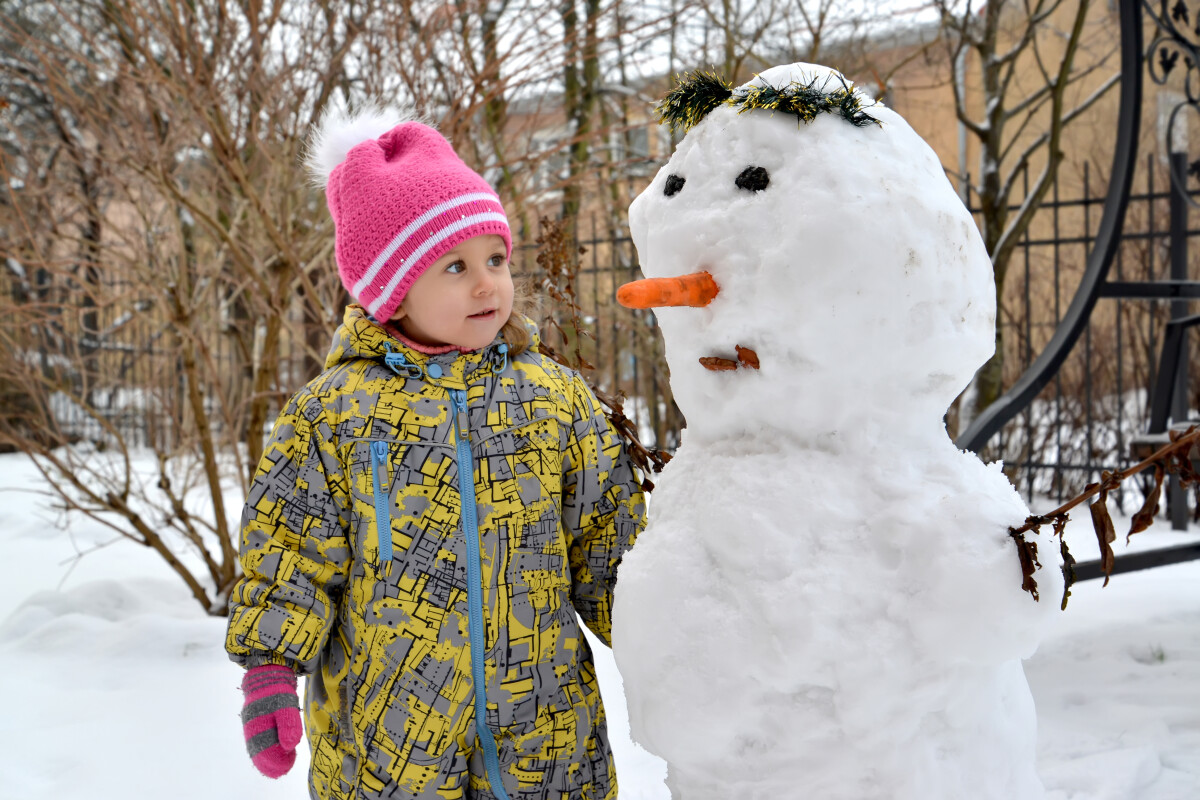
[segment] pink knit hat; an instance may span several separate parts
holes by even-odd
[[[462,242],[479,235],[496,234],[504,240],[507,256],[511,255],[511,233],[502,204],[489,184],[459,158],[448,141],[437,131],[421,123],[409,121],[395,126],[377,138],[370,138],[353,146],[330,172],[326,186],[327,203],[336,228],[335,251],[340,278],[350,294],[378,321],[390,320],[413,284],[435,261]]]

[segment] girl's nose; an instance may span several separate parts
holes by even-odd
[[[495,290],[496,284],[495,277],[485,268],[479,275],[476,282],[476,294],[481,295],[491,294]]]

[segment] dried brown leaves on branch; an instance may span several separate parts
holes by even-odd
[[[544,325],[557,331],[564,347],[573,345],[573,359],[569,361],[558,359],[565,364],[581,371],[594,369],[594,365],[584,359],[581,350],[583,338],[595,339],[582,320],[575,282],[579,266],[578,257],[588,251],[575,243],[574,238],[564,222],[544,217],[540,221],[541,233],[536,242],[538,249],[536,260],[544,275],[541,284],[542,288],[554,302],[556,307],[567,312],[569,316],[568,323],[572,329],[573,337],[569,335],[551,309],[543,318]]]
[[[1037,544],[1026,539],[1024,534],[1029,531],[1039,532],[1043,525],[1052,524],[1054,536],[1058,537],[1063,561],[1064,589],[1061,606],[1065,610],[1075,580],[1074,561],[1063,536],[1070,511],[1084,502],[1088,503],[1100,553],[1100,563],[1106,586],[1115,566],[1115,555],[1111,545],[1116,539],[1116,530],[1107,506],[1107,496],[1125,480],[1150,468],[1154,468],[1154,484],[1138,512],[1133,516],[1126,540],[1150,527],[1158,511],[1164,480],[1168,474],[1177,475],[1184,489],[1200,483],[1200,478],[1191,461],[1191,451],[1200,441],[1200,428],[1194,426],[1183,432],[1169,432],[1169,443],[1144,460],[1124,470],[1115,472],[1104,471],[1099,482],[1087,485],[1083,493],[1045,515],[1030,515],[1022,526],[1010,529],[1010,534],[1017,546],[1023,577],[1022,589],[1039,599],[1038,588],[1034,575],[1039,563]]]
[[[562,347],[572,347],[572,358],[565,357],[543,337],[538,350],[555,361],[585,374],[595,367],[582,356],[581,343],[583,338],[594,338],[582,318],[582,311],[578,303],[575,282],[579,267],[578,256],[586,252],[585,248],[578,246],[562,221],[542,217],[540,221],[542,233],[537,240],[538,249],[537,262],[543,273],[541,287],[555,303],[542,317],[543,327],[558,332]],[[652,491],[655,485],[647,476],[659,472],[672,456],[668,452],[645,446],[640,440],[635,423],[624,414],[624,394],[606,392],[589,378],[588,384],[605,409],[606,415],[619,435],[626,441],[631,458],[643,474],[642,489]],[[568,314],[567,324],[573,337],[554,315],[555,308]]]

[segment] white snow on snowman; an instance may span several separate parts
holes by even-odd
[[[995,298],[990,262],[979,234],[933,152],[897,113],[861,95],[836,70],[796,63],[766,70],[712,110],[702,109],[669,161],[629,209],[632,234],[647,281],[622,290],[622,301],[657,308],[676,400],[688,421],[680,447],[652,495],[649,525],[620,568],[614,615],[614,651],[625,685],[633,738],[668,762],[668,784],[675,800],[1034,800],[1044,794],[1035,770],[1036,715],[1020,661],[1032,654],[1063,589],[1058,553],[1048,535],[1030,537],[1040,546],[1040,603],[1022,590],[1021,566],[1008,531],[1029,513],[1000,469],[956,448],[944,429],[943,414],[994,348]],[[829,94],[835,108],[804,122],[796,114],[750,107],[749,93]]]

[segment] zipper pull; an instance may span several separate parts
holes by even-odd
[[[376,441],[371,444],[372,458],[373,462],[376,468],[376,473],[379,477],[380,487],[381,491],[385,493],[390,493],[390,480],[386,466],[387,466],[387,461],[388,450],[386,442]]]
[[[460,441],[469,441],[469,426],[467,412],[466,392],[462,390],[451,390],[450,394],[456,409],[456,416],[457,430]]]

